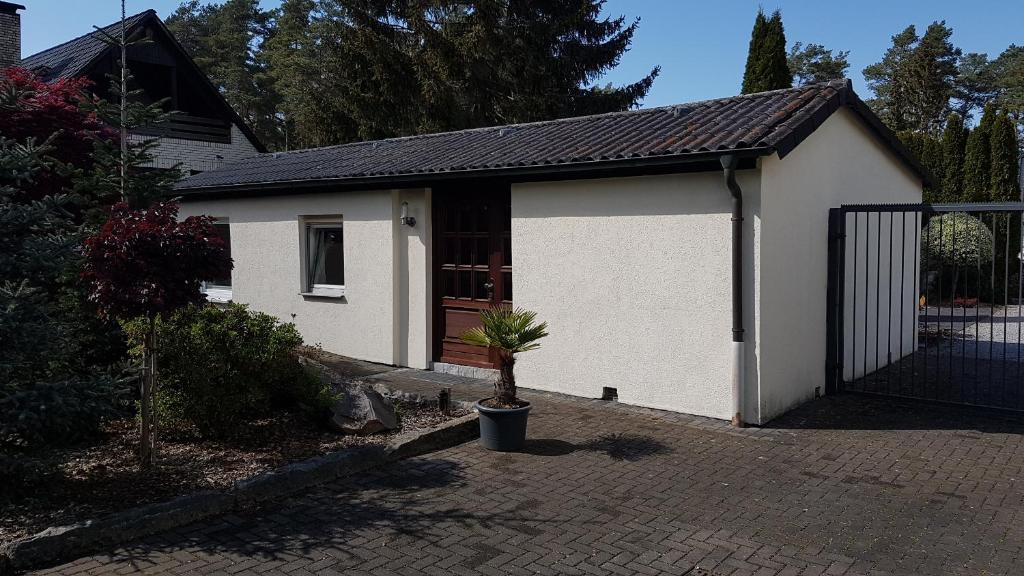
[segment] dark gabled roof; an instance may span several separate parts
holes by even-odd
[[[92,66],[111,47],[100,32],[94,30],[86,34],[22,59],[21,66],[40,75],[43,80],[47,82],[78,77],[86,74]],[[152,9],[126,18],[126,30],[128,34],[139,24],[148,17],[156,14]],[[100,29],[104,33],[116,39],[120,34],[120,21]]]
[[[194,193],[221,193],[259,189],[286,191],[316,184],[382,185],[443,180],[462,175],[514,176],[529,173],[534,177],[580,167],[608,168],[620,165],[665,165],[705,159],[728,152],[749,156],[777,153],[784,157],[841,106],[849,106],[923,180],[928,180],[922,168],[884,125],[854,93],[848,80],[665,107],[408,137],[262,155],[226,164],[219,168],[190,177],[178,185],[180,191]]]
[[[20,66],[34,72],[47,82],[78,77],[87,75],[95,64],[110,50],[114,48],[104,37],[104,33],[116,39],[120,34],[120,21],[22,59]],[[130,37],[136,29],[142,26],[151,25],[166,37],[171,47],[211,91],[212,95],[222,106],[225,112],[232,122],[236,124],[250,142],[261,152],[265,152],[266,148],[245,122],[234,110],[219,91],[209,80],[163,23],[154,10],[148,10],[125,18],[126,37]]]

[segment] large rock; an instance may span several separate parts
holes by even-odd
[[[331,415],[329,423],[332,429],[342,433],[367,435],[387,430],[392,430],[398,427],[398,420],[393,403],[375,390],[365,385],[353,383],[337,387],[340,397],[331,408]]]

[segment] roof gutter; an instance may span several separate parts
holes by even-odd
[[[742,402],[745,390],[745,359],[746,355],[743,314],[743,193],[736,179],[737,157],[731,153],[720,157],[725,183],[732,197],[731,231],[732,249],[731,259],[732,301],[732,426],[743,427]]]

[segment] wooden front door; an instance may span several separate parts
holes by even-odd
[[[510,192],[507,184],[482,184],[454,189],[437,189],[434,196],[436,237],[435,272],[437,295],[434,356],[436,361],[487,368],[496,367],[496,357],[486,348],[463,343],[459,337],[467,330],[479,325],[479,310],[503,303],[512,304],[512,273]]]

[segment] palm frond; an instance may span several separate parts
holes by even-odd
[[[461,335],[461,339],[468,344],[497,348],[513,354],[537,349],[540,345],[538,340],[548,335],[546,322],[536,323],[537,312],[503,305],[480,311],[481,326],[469,330]]]

